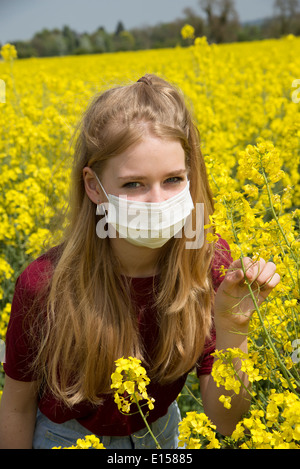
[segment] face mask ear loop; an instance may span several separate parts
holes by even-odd
[[[96,179],[104,193],[107,199],[107,201],[108,199],[109,201],[108,196],[104,188],[97,175],[95,172],[93,172]]]
[[[104,203],[99,204],[99,203],[97,204],[96,215],[107,215],[107,211],[105,208]],[[101,188],[108,200],[108,196],[96,173],[93,170],[94,175],[97,180],[97,181]]]

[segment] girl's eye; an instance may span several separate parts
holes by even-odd
[[[166,182],[167,183],[172,183],[170,184],[178,183],[182,182],[184,179],[183,177],[171,177],[167,179]]]
[[[129,189],[137,189],[143,186],[142,185],[140,182],[132,181],[124,184],[122,187]],[[164,183],[167,184],[174,184],[182,182],[184,179],[184,177],[177,176],[175,177],[171,177],[165,180]]]
[[[130,189],[134,189],[139,187],[140,185],[140,183],[136,182],[127,182],[129,183],[125,183],[122,187],[125,187]]]

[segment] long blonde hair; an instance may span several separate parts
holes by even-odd
[[[148,368],[150,378],[161,383],[168,383],[192,369],[203,350],[204,343],[210,332],[211,324],[212,290],[210,271],[213,252],[213,247],[205,242],[201,249],[185,249],[185,236],[171,239],[161,251],[159,262],[159,285],[154,297],[160,326],[156,348],[150,357],[145,353],[139,334],[136,314],[130,298],[130,285],[127,278],[121,275],[120,265],[113,253],[108,239],[99,239],[96,235],[96,208],[85,192],[83,177],[83,168],[89,166],[100,176],[106,161],[113,156],[118,155],[143,138],[144,126],[137,125],[143,121],[155,136],[180,141],[185,152],[187,166],[189,170],[190,188],[194,203],[204,203],[204,222],[208,223],[213,207],[204,161],[200,149],[198,131],[187,108],[181,92],[164,80],[154,75],[148,75],[139,82],[109,90],[94,98],[82,119],[76,144],[71,184],[70,211],[70,220],[61,245],[60,256],[53,270],[47,296],[47,318],[40,330],[39,350],[34,363],[34,368],[45,385],[60,399],[71,406],[83,400],[96,404],[100,402],[103,395],[110,392],[110,378],[114,368],[114,361],[121,357],[134,356],[142,359]]]

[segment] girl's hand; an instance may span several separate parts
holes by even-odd
[[[245,331],[248,327],[249,320],[255,308],[247,283],[247,279],[250,285],[258,306],[263,302],[280,280],[280,276],[276,272],[276,265],[271,262],[266,262],[263,258],[254,263],[250,257],[245,258],[234,261],[230,266],[217,292],[215,297],[214,316],[216,328],[229,331],[236,330]],[[242,262],[245,270],[245,276],[242,267]]]

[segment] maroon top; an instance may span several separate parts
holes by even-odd
[[[30,347],[27,336],[24,332],[23,322],[26,312],[39,291],[39,282],[41,278],[41,273],[50,271],[53,264],[53,254],[56,250],[51,250],[31,263],[17,279],[12,305],[11,314],[6,337],[6,362],[4,366],[5,373],[13,379],[21,381],[33,381],[34,377],[28,370],[33,351]],[[101,436],[124,436],[129,435],[141,429],[145,426],[139,413],[132,415],[124,415],[120,413],[111,395],[106,397],[103,405],[95,406],[87,402],[83,402],[70,409],[64,405],[49,392],[44,394],[39,401],[39,408],[44,415],[54,422],[61,423],[71,419],[76,419],[91,433]],[[153,277],[132,279],[132,292],[137,311],[140,333],[147,350],[151,350],[153,344],[157,337],[156,311],[153,305],[152,289],[153,285]],[[148,422],[150,423],[165,415],[169,406],[178,396],[184,386],[187,373],[171,384],[163,385],[151,382],[147,388],[149,396],[155,399],[154,409],[149,412]],[[228,243],[220,238],[218,243],[219,247],[212,266],[212,276],[215,292],[223,279],[219,270],[219,266],[223,265],[227,268],[232,261]],[[213,330],[211,340],[206,342],[205,349],[196,366],[198,376],[211,373],[213,358],[210,354],[214,351],[215,334]]]

